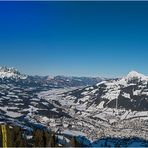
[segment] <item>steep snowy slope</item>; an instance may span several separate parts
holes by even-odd
[[[134,71],[132,71],[126,76],[120,79],[107,80],[97,84],[93,86],[75,90],[71,92],[65,93],[65,97],[73,99],[73,103],[78,104],[82,104],[87,109],[90,107],[103,108],[105,107],[122,109],[140,111],[147,111],[148,109],[148,77]]]

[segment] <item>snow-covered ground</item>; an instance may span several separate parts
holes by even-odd
[[[59,122],[59,120],[55,119],[49,119],[48,123],[45,124],[48,125],[52,127],[56,130],[59,129],[62,133],[66,131],[71,132],[74,134],[76,130],[77,131],[76,133],[80,133],[89,139],[94,141],[95,140],[102,137],[132,137],[137,136],[141,138],[148,139],[148,112],[146,111],[133,111],[122,109],[117,109],[119,110],[108,108],[103,108],[103,102],[99,104],[99,106],[98,107],[92,106],[88,108],[86,104],[82,104],[79,102],[75,102],[76,98],[68,96],[64,97],[63,93],[64,93],[71,90],[66,88],[67,89],[54,89],[49,91],[43,92],[41,92],[38,96],[50,102],[58,101],[59,106],[58,104],[57,106],[64,110],[65,112],[71,116],[73,117],[69,119],[65,118],[64,118]],[[66,127],[65,127],[64,124],[70,125]],[[127,96],[128,98],[128,94],[122,94]],[[58,123],[61,123],[60,127]],[[85,99],[88,100],[87,96]],[[83,97],[83,101],[85,101],[84,99]]]
[[[98,141],[98,139],[107,137],[121,139],[125,138],[137,137],[142,138],[148,140],[148,113],[147,109],[148,91],[148,77],[145,76],[132,71],[127,76],[120,79],[107,80],[97,84],[97,85],[79,88],[79,87],[58,88],[41,89],[37,87],[28,86],[28,82],[23,88],[22,82],[20,85],[10,81],[10,84],[5,84],[5,80],[0,86],[1,91],[0,94],[0,109],[1,117],[2,121],[9,118],[18,120],[17,119],[25,117],[29,122],[40,123],[59,134],[64,135],[81,136],[85,137],[91,141],[93,145],[91,146],[98,146],[103,144],[104,140]],[[13,73],[14,69],[9,69],[6,71]],[[114,139],[109,140],[109,142],[113,143]],[[2,75],[3,77],[3,71],[1,71]],[[41,91],[42,90],[49,90],[47,91]],[[135,145],[137,141],[134,141]]]

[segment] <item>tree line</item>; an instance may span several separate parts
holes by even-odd
[[[76,137],[72,136],[69,139],[69,143],[66,143],[66,140],[65,143],[60,144],[59,141],[57,134],[53,132],[49,131],[45,129],[38,128],[34,128],[32,132],[30,138],[26,133],[27,131],[22,128],[18,126],[12,126],[5,124],[2,125],[0,125],[0,147],[5,147],[3,148],[12,147],[55,147],[64,146],[64,147],[68,146],[68,145],[72,147],[76,147],[81,146],[76,139]]]

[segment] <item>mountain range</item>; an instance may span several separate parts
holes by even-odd
[[[84,77],[75,77],[57,76],[53,77],[47,76],[31,76],[23,74],[14,68],[0,67],[0,122],[6,122],[10,124],[16,124],[20,126],[29,126],[30,123],[36,123],[41,124],[51,129],[55,132],[60,131],[60,135],[69,134],[80,136],[84,136],[93,141],[94,141],[102,137],[115,137],[119,138],[124,137],[129,137],[138,136],[139,138],[148,139],[144,135],[148,135],[147,131],[148,115],[148,77],[135,71],[131,71],[125,76],[121,78],[115,78],[111,79],[96,77],[98,78]]]
[[[107,107],[112,108],[123,109],[137,111],[147,111],[148,109],[148,77],[135,71],[131,71],[128,75],[122,78],[103,81],[95,85],[88,87],[75,90],[74,91],[65,93],[65,97],[75,98],[74,99],[74,103],[76,103],[85,104],[86,108],[87,109],[88,109],[93,106],[93,107],[98,108],[96,107],[103,108]]]
[[[22,82],[26,84],[26,85],[30,85],[34,86],[35,85],[39,85],[51,87],[75,87],[82,86],[93,85],[103,80],[105,80],[105,78],[97,77],[96,78],[90,77],[85,77],[63,76],[56,76],[52,77],[48,76],[33,76],[22,74],[16,69],[14,68],[0,67],[0,76],[1,82],[7,81],[8,84],[8,81],[19,82],[21,83]]]
[[[1,67],[0,70],[0,110],[2,114],[3,115],[11,117],[16,118],[26,115],[26,116],[31,114],[33,112],[38,115],[50,117],[54,117],[58,118],[63,116],[67,117],[71,117],[69,115],[53,104],[53,103],[46,100],[38,97],[38,93],[49,90],[63,88],[61,89],[69,88],[70,90],[76,88],[82,87],[94,84],[101,81],[102,79],[98,77],[99,78],[79,77],[74,77],[56,76],[52,78],[49,78],[49,76],[31,76],[23,74],[22,74],[17,70],[14,68]],[[55,107],[57,110],[56,112],[54,109]],[[73,87],[75,88],[70,88]]]

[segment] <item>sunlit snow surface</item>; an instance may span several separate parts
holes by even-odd
[[[132,97],[134,96],[141,100],[141,97],[138,97],[143,95],[145,103],[148,96],[147,81],[148,83],[147,77],[143,75],[136,72],[132,71],[127,76],[120,79],[115,79],[103,81],[93,86],[89,86],[80,88],[76,87],[62,88],[52,89],[47,91],[37,92],[30,87],[23,89],[14,85],[8,85],[4,84],[0,85],[1,91],[0,105],[0,110],[2,114],[7,116],[11,118],[18,118],[24,116],[31,121],[36,123],[40,123],[61,134],[64,134],[76,136],[83,136],[87,138],[92,142],[95,141],[92,146],[98,146],[104,141],[96,141],[101,138],[108,137],[120,138],[127,137],[133,137],[138,136],[139,138],[148,139],[148,112],[143,110],[139,111],[130,109],[125,109],[127,100],[132,104],[136,101]],[[119,97],[123,99],[123,106],[121,107],[118,106]],[[13,69],[9,72],[17,73]],[[108,107],[109,103],[111,103],[112,107]],[[140,104],[136,104],[138,108]],[[2,71],[1,73],[2,77],[3,75]],[[88,142],[86,139],[86,143]],[[133,143],[130,145],[134,145]]]
[[[62,128],[62,132],[66,131],[64,130],[73,131],[82,132],[85,136],[91,140],[96,140],[100,137],[106,137],[104,136],[111,137],[130,137],[137,136],[137,135],[142,138],[146,138],[145,135],[147,135],[147,127],[145,124],[148,120],[148,115],[147,111],[133,111],[122,109],[117,109],[119,110],[109,108],[105,108],[103,107],[104,101],[103,101],[97,106],[96,107],[93,103],[91,106],[87,107],[87,103],[85,103],[75,102],[76,98],[77,97],[69,96],[65,96],[64,93],[71,92],[69,91],[76,89],[74,88],[67,88],[63,89],[54,89],[49,91],[43,92],[42,92],[38,95],[39,97],[54,103],[54,101],[58,101],[60,105],[56,107],[58,107],[62,108],[65,112],[71,116],[72,116],[72,119],[66,119],[66,118],[62,120],[63,124],[66,123],[71,125],[71,128]],[[52,124],[50,124],[53,128],[53,129],[57,130],[56,124],[57,125],[57,121],[53,119]],[[86,95],[83,99],[79,99],[84,102],[90,100],[86,93],[82,93]],[[129,94],[124,93],[123,95],[129,98]],[[86,91],[91,89],[86,88]],[[141,128],[142,128],[143,131],[141,133]],[[142,127],[140,128],[137,127],[140,126]]]
[[[17,71],[18,70],[14,68],[0,67],[0,78],[14,78],[25,79],[28,77],[25,75],[21,74]]]

